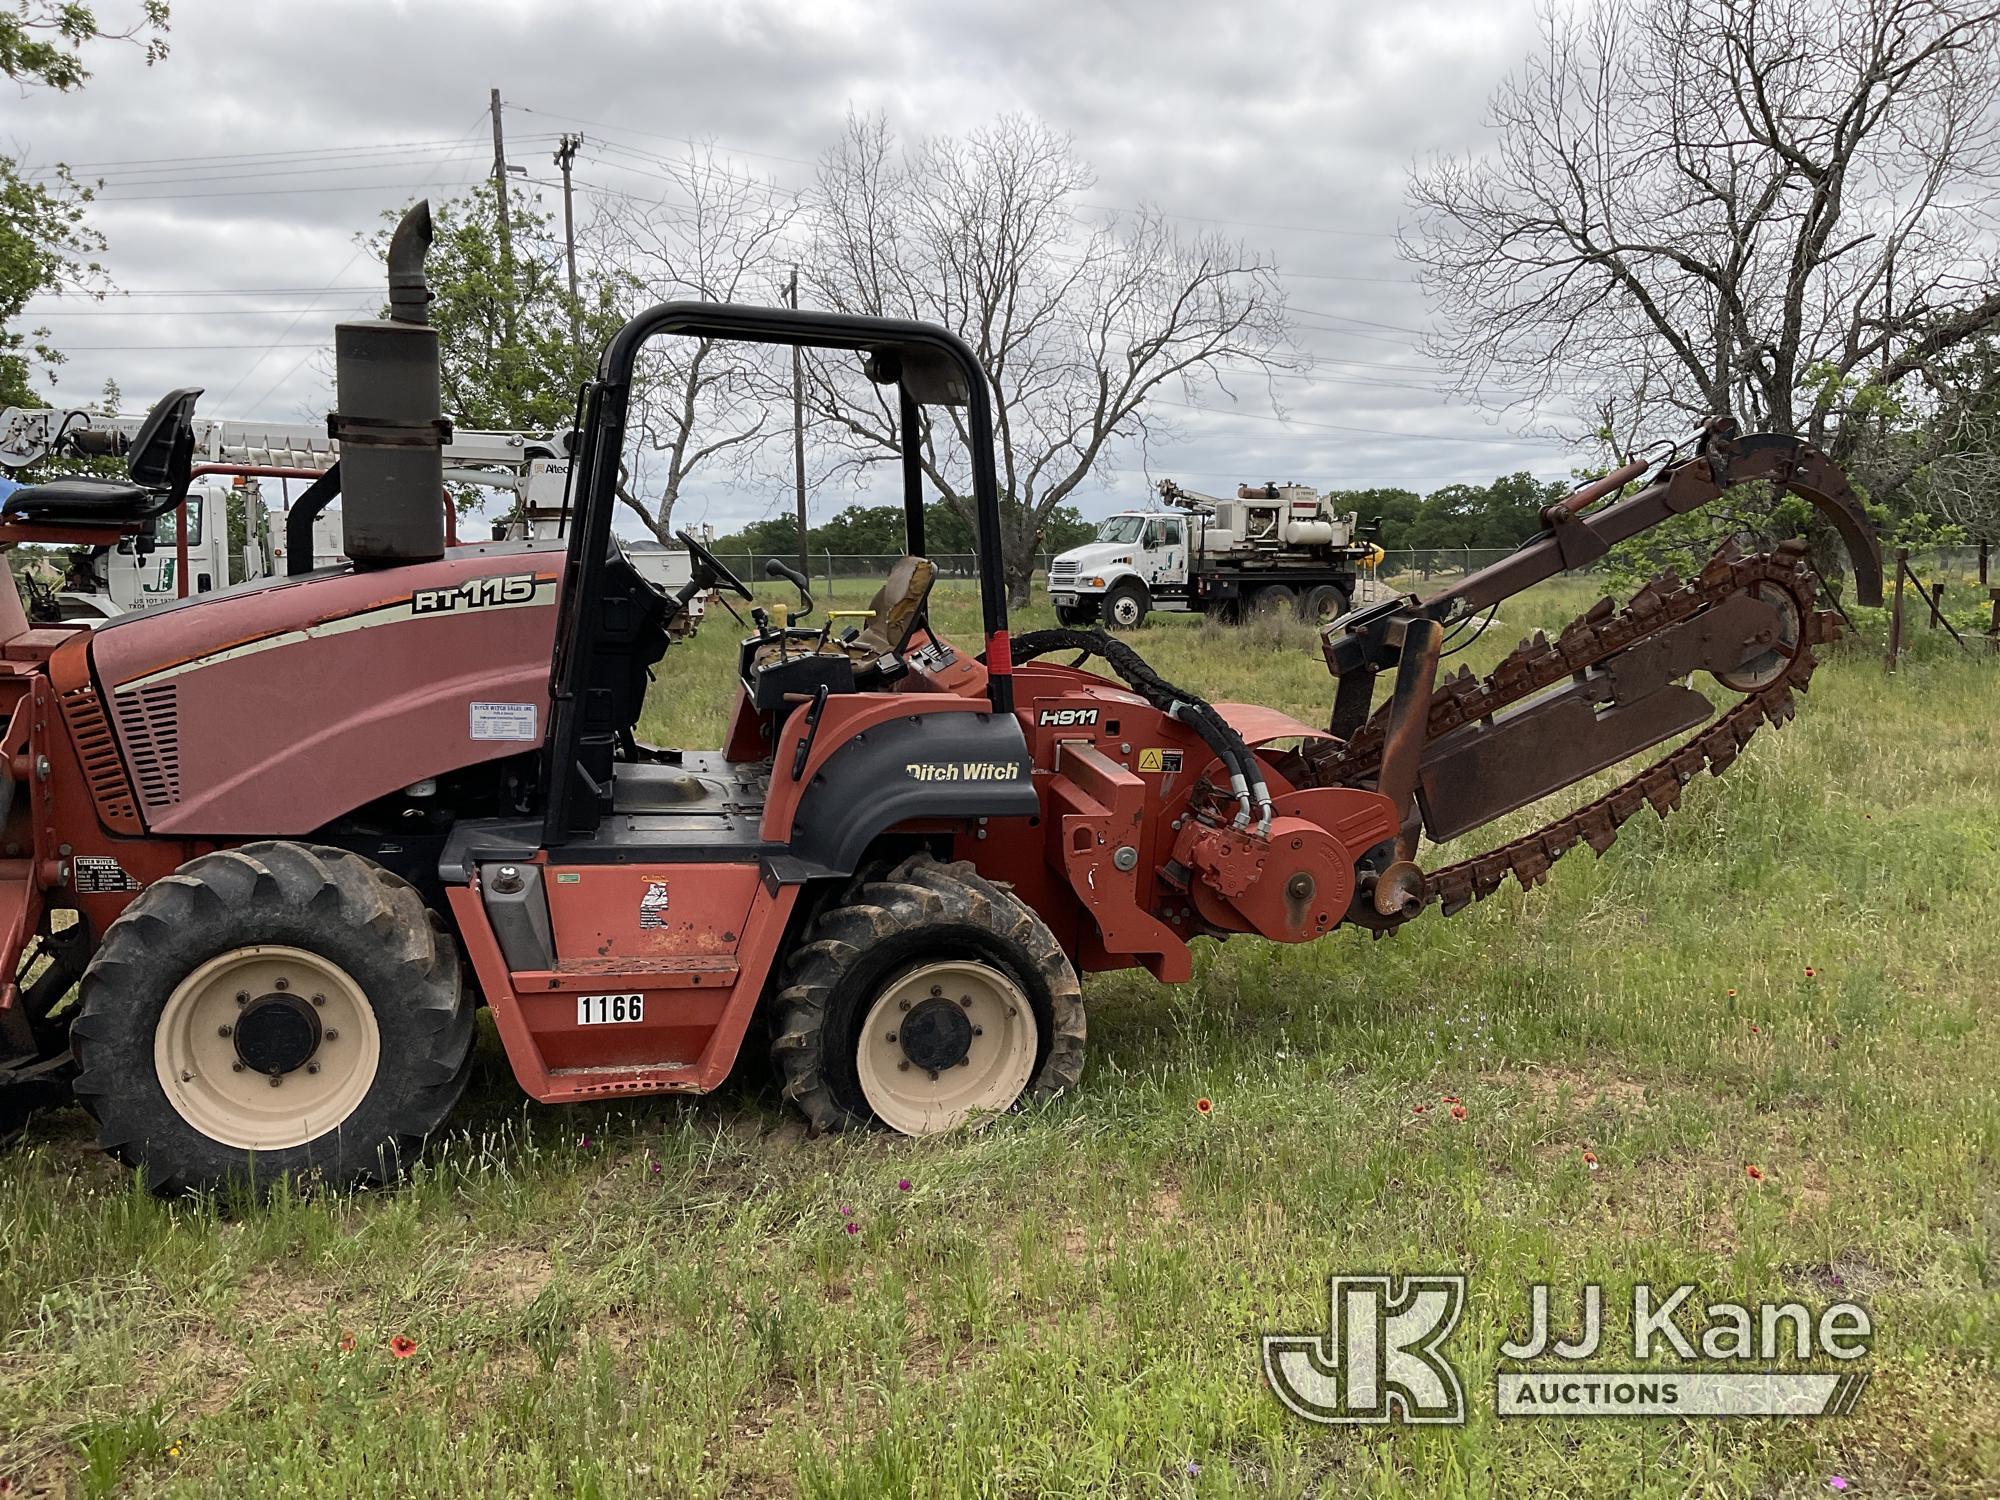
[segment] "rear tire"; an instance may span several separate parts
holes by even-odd
[[[1103,611],[1106,624],[1115,630],[1135,630],[1143,626],[1150,608],[1149,595],[1144,585],[1133,579],[1127,579],[1113,586],[1104,597]]]
[[[946,864],[917,855],[820,912],[790,960],[777,997],[773,1058],[785,1080],[783,1091],[819,1133],[879,1124],[913,1135],[940,1133],[978,1115],[999,1113],[1074,1085],[1081,1074],[1085,1026],[1079,986],[1073,969],[1046,925],[1019,900],[977,874],[969,863]]]
[[[1351,608],[1351,598],[1347,591],[1335,584],[1323,584],[1312,587],[1305,595],[1301,607],[1306,623],[1321,627],[1346,614]]]
[[[1298,617],[1298,597],[1289,586],[1278,584],[1263,586],[1254,595],[1251,602],[1251,617],[1260,620],[1289,620]]]
[[[467,1077],[475,1035],[473,1005],[462,981],[456,943],[411,885],[369,860],[331,847],[272,840],[202,856],[147,888],[111,925],[83,977],[72,1038],[77,1058],[76,1096],[99,1121],[101,1147],[137,1169],[163,1195],[244,1185],[259,1199],[286,1175],[310,1177],[338,1188],[395,1178],[455,1105]]]
[[[1066,627],[1088,626],[1096,622],[1098,611],[1096,603],[1069,606],[1056,606],[1055,613],[1059,624]]]

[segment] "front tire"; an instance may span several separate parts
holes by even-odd
[[[337,1188],[394,1179],[454,1106],[465,1084],[475,1037],[473,1006],[463,984],[455,941],[408,883],[367,859],[330,847],[271,841],[202,856],[147,888],[110,927],[81,981],[80,1004],[72,1035],[79,1070],[74,1093],[99,1121],[101,1147],[138,1169],[162,1195],[245,1185],[259,1198],[286,1175],[317,1178]]]
[[[935,1134],[1070,1087],[1081,1074],[1085,1025],[1077,976],[1050,930],[1022,902],[977,874],[969,863],[946,864],[917,855],[822,911],[792,956],[775,1003],[774,1061],[785,1081],[783,1091],[818,1132],[880,1124],[909,1135]]]
[[[1105,595],[1103,608],[1106,625],[1117,630],[1135,630],[1143,626],[1150,608],[1149,595],[1144,585],[1133,579],[1127,579],[1114,585]]]

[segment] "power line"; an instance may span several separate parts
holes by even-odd
[[[50,173],[65,168],[71,172],[102,169],[188,166],[198,164],[229,164],[288,157],[329,159],[343,155],[419,151],[462,145],[462,137],[457,140],[381,144],[365,146],[298,148],[278,151],[72,163],[50,163],[24,169],[23,175]]]
[[[1389,430],[1310,421],[1280,416],[1246,412],[1225,412],[1212,408],[1154,398],[1157,404],[1177,407],[1209,415],[1273,422],[1290,427],[1302,427],[1374,436],[1425,441],[1438,441],[1546,446],[1540,439],[1498,437],[1484,438],[1476,436]]]
[[[102,194],[95,201],[101,204],[170,200],[204,200],[245,197],[285,197],[308,194],[371,192],[389,190],[405,191],[435,185],[435,172],[416,182],[373,183],[303,188],[282,188],[212,192],[205,191],[151,194]],[[471,178],[441,185],[448,186],[465,186],[479,179]]]
[[[318,299],[314,297],[299,313],[266,351],[250,364],[217,404],[225,409],[236,392],[256,369],[260,367],[273,348],[286,347],[283,342],[296,328]],[[310,348],[252,405],[251,410],[256,411],[312,357]],[[327,283],[327,290],[331,290],[368,249],[365,242],[357,245],[348,259]],[[470,140],[488,118],[488,109],[482,108],[476,112],[472,126],[461,135],[459,143]]]

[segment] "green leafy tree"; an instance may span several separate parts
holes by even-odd
[[[0,155],[0,405],[39,405],[31,380],[37,365],[51,381],[62,357],[45,328],[21,326],[27,303],[39,294],[100,291],[105,277],[97,258],[106,244],[87,219],[93,191],[60,165],[31,172],[13,155]],[[26,0],[0,12],[0,71],[23,94],[46,90],[63,93],[79,88],[89,77],[84,50],[94,42],[128,42],[144,47],[148,64],[166,56],[169,9],[161,0],[148,0],[126,28],[106,28],[87,5]]]
[[[429,316],[439,335],[444,406],[456,423],[469,429],[565,431],[574,423],[577,391],[619,320],[609,287],[599,285],[572,302],[568,292],[563,243],[548,214],[510,193],[511,255],[503,252],[495,187],[489,180],[460,197],[432,204],[433,238],[425,273],[434,296]],[[377,259],[384,259],[399,211],[368,242]]]

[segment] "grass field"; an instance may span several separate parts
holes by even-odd
[[[1824,666],[1796,725],[1762,735],[1724,781],[1699,780],[1672,822],[1635,821],[1603,861],[1574,853],[1540,891],[1505,890],[1449,922],[1432,912],[1387,942],[1346,930],[1310,947],[1201,943],[1187,986],[1116,975],[1087,982],[1091,1056],[1080,1092],[982,1131],[926,1143],[875,1135],[807,1141],[758,1067],[709,1099],[556,1110],[522,1102],[489,1035],[459,1125],[405,1189],[238,1214],[152,1200],[94,1151],[80,1115],[46,1118],[0,1164],[0,1481],[59,1493],[636,1495],[1811,1495],[2000,1494],[2000,1045],[1992,1022],[2000,936],[2000,670],[1925,641],[1896,677],[1860,651]],[[1855,1416],[1819,1421],[1496,1420],[1494,1354],[1534,1282],[1604,1282],[1612,1305],[1638,1280],[1736,1297],[1861,1298],[1876,1320],[1871,1382]],[[1283,1412],[1258,1375],[1260,1333],[1324,1328],[1331,1271],[1465,1271],[1471,1300],[1452,1346],[1473,1403],[1463,1429],[1316,1428]],[[1223,631],[1162,617],[1137,643],[1163,673],[1196,689],[1324,717],[1330,685],[1302,630]],[[722,616],[661,668],[651,733],[712,744],[723,728],[733,622]],[[1574,586],[1519,601],[1469,655],[1476,666],[1587,601]],[[965,600],[939,607],[946,632],[972,638]]]

